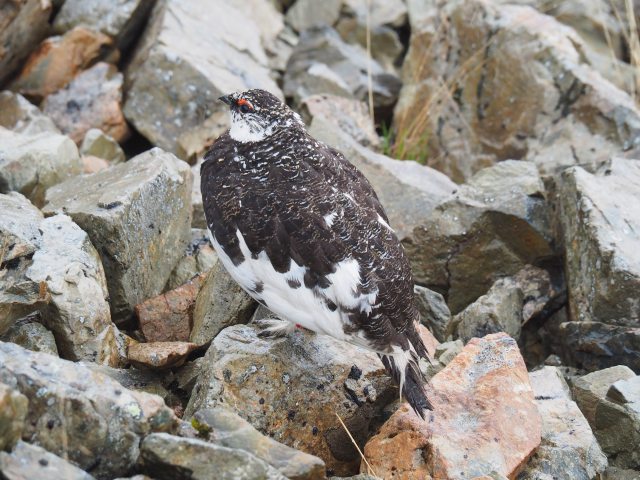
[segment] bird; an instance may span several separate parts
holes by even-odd
[[[260,88],[220,96],[230,111],[230,128],[218,137],[205,154],[201,166],[201,190],[205,216],[212,244],[221,262],[233,279],[252,297],[280,317],[261,321],[261,337],[284,336],[298,326],[351,343],[377,353],[388,372],[399,387],[400,394],[423,420],[432,406],[427,395],[426,381],[419,367],[419,358],[430,359],[418,331],[419,313],[414,301],[414,284],[409,262],[376,193],[364,175],[337,150],[313,138],[298,114],[273,94]]]

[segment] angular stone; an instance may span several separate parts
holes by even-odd
[[[28,197],[37,206],[42,206],[46,189],[81,173],[82,167],[77,148],[72,140],[67,137],[56,133],[44,132],[32,135],[12,132],[0,127],[0,193],[6,193],[10,191],[17,191]]]
[[[386,71],[377,61],[368,59],[366,52],[362,47],[345,43],[334,29],[328,27],[315,27],[303,32],[288,62],[284,78],[284,92],[286,97],[292,97],[295,105],[299,105],[309,95],[327,93],[366,101],[368,97],[368,81],[367,70],[371,68],[373,98],[374,106],[381,112],[388,112],[395,103],[401,84],[395,73]]]
[[[188,400],[197,381],[201,374],[203,362],[203,357],[199,357],[191,361],[186,363],[174,371],[169,387]]]
[[[106,160],[111,164],[115,164],[124,162],[126,158],[124,153],[117,141],[110,136],[98,129],[91,129],[86,132],[80,148],[80,154],[94,156]]]
[[[630,160],[614,158],[595,174],[590,174],[578,166],[563,173],[560,194],[562,208],[560,218],[562,223],[566,250],[566,266],[572,315],[576,321],[598,321],[619,325],[638,326],[640,321],[640,305],[634,297],[640,286],[640,255],[636,246],[640,240],[640,218],[635,207],[640,193],[640,160]]]
[[[199,345],[205,345],[212,341],[220,331],[229,326],[247,322],[251,317],[256,307],[256,303],[231,277],[219,261],[209,272],[203,284],[197,297],[193,314],[193,326],[189,340]]]
[[[537,480],[543,478],[569,478],[577,480],[590,480],[604,471],[607,466],[607,459],[598,444],[587,421],[575,403],[571,399],[570,390],[558,368],[554,367],[545,367],[530,374],[531,385],[542,421],[542,439],[541,444],[522,473],[518,476],[518,480]]]
[[[600,400],[605,398],[610,387],[617,381],[633,378],[635,375],[633,371],[624,365],[619,365],[590,373],[575,379],[572,383],[572,388],[575,399],[582,412],[593,428],[595,425],[595,416],[597,406]]]
[[[602,480],[640,480],[640,471],[636,470],[625,469],[621,469],[614,467],[610,467],[605,470],[602,476]]]
[[[253,455],[241,449],[233,449],[196,439],[184,438],[162,433],[148,435],[141,444],[141,456],[144,470],[158,480],[207,480],[215,478],[221,480],[234,480],[242,478],[252,478],[270,480],[287,480],[278,471]]]
[[[3,2],[0,6],[0,85],[4,84],[21,65],[35,47],[47,34],[49,30],[49,21],[53,8],[51,2],[39,0],[17,0],[19,1]]]
[[[494,282],[500,278],[515,274],[528,264],[534,264],[553,255],[552,238],[548,208],[545,199],[545,189],[534,164],[517,161],[504,161],[492,167],[480,171],[447,200],[439,204],[403,243],[411,261],[415,280],[419,283],[444,295],[453,314],[457,314],[480,296],[486,293]]]
[[[229,127],[227,106],[217,100],[221,95],[250,88],[263,88],[282,98],[281,92],[267,68],[268,61],[260,42],[260,30],[249,14],[222,0],[190,0],[179,2],[161,0],[156,3],[151,17],[127,71],[127,99],[124,113],[138,131],[153,143],[186,159],[194,156],[203,151],[208,143]],[[222,26],[212,30],[211,25]]]
[[[376,427],[376,420],[390,400],[397,397],[397,390],[375,354],[324,335],[316,335],[299,330],[279,339],[262,339],[253,325],[236,325],[225,329],[216,336],[204,358],[202,374],[197,383],[185,414],[188,418],[200,409],[213,407],[221,403],[232,406],[237,413],[261,432],[277,441],[319,457],[338,475],[355,473],[360,457],[338,420],[336,414],[340,416],[358,444],[362,445]]]
[[[310,0],[297,0],[287,11],[285,19],[287,23],[297,31],[302,32],[310,28],[327,25],[332,26],[339,18],[341,6],[343,2],[340,0],[328,0],[321,2]]]
[[[63,133],[67,134],[78,144],[82,141],[87,131],[93,128],[99,128],[119,142],[126,140],[130,133],[129,129],[122,112],[122,91],[123,75],[117,71],[115,67],[104,62],[100,62],[76,76],[66,87],[46,97],[41,107],[46,115],[50,116]]]
[[[526,368],[515,341],[502,332],[472,340],[450,364],[430,381],[430,397],[435,409],[426,422],[422,421],[409,407],[400,408],[383,426],[379,434],[370,439],[364,450],[365,457],[377,475],[383,478],[430,478],[467,479],[495,473],[513,479],[538,446],[541,436],[541,420],[536,407]],[[367,470],[363,461],[362,470]]]
[[[195,277],[183,285],[160,295],[147,300],[135,307],[135,311],[143,334],[148,342],[188,341],[193,321],[193,311],[195,306],[196,298],[205,279],[204,274]]]
[[[389,222],[399,238],[403,239],[412,232],[414,228],[425,223],[430,216],[431,210],[453,192],[458,187],[444,175],[435,170],[412,161],[399,161],[374,152],[364,147],[339,129],[335,122],[325,121],[321,116],[315,116],[309,131],[314,137],[337,149],[366,176],[374,188],[389,218]]]
[[[109,168],[109,164],[106,160],[93,156],[84,156],[83,154],[82,159],[83,169],[83,173],[87,174],[91,174],[96,173],[102,170]]]
[[[195,276],[209,272],[218,262],[218,258],[216,253],[211,246],[207,230],[198,228],[191,228],[191,240],[184,252],[183,256],[177,263],[165,287],[165,292],[177,288],[193,279]],[[199,184],[199,173],[198,177],[194,177],[194,184],[197,178]]]
[[[32,99],[39,101],[69,84],[75,76],[87,68],[110,49],[113,43],[109,37],[100,33],[82,27],[78,27],[60,36],[50,37],[43,41],[27,60],[17,78],[12,84],[11,88]]]
[[[122,50],[126,49],[139,32],[139,30],[146,20],[154,1],[148,0],[65,0],[61,9],[56,16],[53,25],[54,30],[58,33],[63,33],[80,25],[102,33],[116,40],[118,47]]]
[[[94,477],[63,459],[39,446],[30,444],[20,441],[11,453],[0,452],[0,472],[5,480],[11,480],[61,479],[68,480],[94,480]]]
[[[441,342],[446,341],[447,335],[447,326],[451,318],[451,314],[447,305],[443,297],[438,293],[421,286],[415,284],[414,289],[414,294],[417,301],[417,306],[420,312],[422,324],[428,327],[433,333],[436,338]]]
[[[193,213],[192,228],[203,229],[207,229],[207,223],[204,211],[204,209],[201,188],[201,166],[204,160],[202,156],[192,168],[192,173],[194,180],[192,188],[192,203]]]
[[[85,366],[95,373],[107,376],[114,380],[127,389],[146,393],[159,396],[167,402],[170,396],[169,392],[163,385],[163,381],[165,376],[161,371],[160,373],[147,370],[143,370],[135,368],[115,368],[86,362]]]
[[[316,457],[291,448],[276,441],[269,437],[262,434],[249,423],[234,412],[221,407],[201,410],[195,413],[192,422],[200,434],[209,441],[225,447],[244,450],[256,456],[278,470],[288,479],[297,480],[321,480],[325,478],[325,466],[323,461]]]
[[[586,62],[584,43],[574,30],[529,7],[474,0],[445,2],[440,9],[427,2],[410,2],[411,39],[408,53],[403,64],[404,85],[394,115],[395,130],[403,133],[396,140],[407,149],[428,148],[430,165],[446,173],[455,181],[464,181],[481,168],[505,159],[520,159],[534,161],[545,175],[551,175],[571,165],[580,164],[592,169],[607,160],[610,155],[637,148],[640,143],[640,113],[631,97],[608,82]]]
[[[29,403],[27,398],[19,392],[12,389],[4,383],[0,383],[0,452],[3,450],[11,450],[15,444],[20,438],[25,426],[25,420],[27,413]]]
[[[180,366],[185,362],[189,354],[197,348],[196,344],[185,342],[173,341],[175,342],[162,342],[136,343],[128,347],[128,360],[136,366],[146,368],[161,370]]]
[[[81,468],[90,469],[97,478],[111,478],[123,474],[133,467],[139,455],[139,443],[144,436],[153,431],[173,431],[177,423],[175,416],[159,397],[140,392],[130,391],[108,377],[94,372],[83,365],[56,358],[46,354],[31,352],[11,343],[0,343],[0,380],[29,398],[29,408],[22,438],[30,442],[36,443],[52,453],[68,459]]]
[[[14,343],[32,351],[45,353],[59,357],[58,349],[53,334],[45,327],[40,323],[42,319],[39,311],[35,313],[17,321],[0,337],[0,341]]]
[[[10,91],[2,91],[0,94],[0,126],[12,131],[31,135],[45,132],[56,133],[61,133],[51,119],[43,114],[39,108],[32,104],[21,95]]]
[[[188,242],[191,210],[190,201],[191,177],[188,165],[173,156],[158,149],[152,149],[128,161],[92,175],[58,185],[47,192],[46,214],[64,211],[82,228],[86,231],[101,257],[107,279],[112,318],[117,322],[129,319],[133,312],[133,308],[143,300],[161,292],[171,272]]]

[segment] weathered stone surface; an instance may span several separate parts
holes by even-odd
[[[82,166],[77,148],[74,143],[68,137],[55,133],[45,132],[34,134],[16,133],[0,127],[0,193],[6,193],[10,191],[17,191],[28,197],[35,205],[42,206],[45,190],[50,187],[82,172]]]
[[[80,148],[80,154],[94,156],[106,160],[111,164],[117,164],[125,161],[125,155],[122,149],[116,140],[99,129],[91,129],[86,132]]]
[[[364,147],[338,128],[335,122],[326,121],[321,116],[315,116],[309,130],[314,137],[337,149],[366,176],[374,188],[389,218],[389,222],[400,239],[406,237],[416,226],[424,224],[430,216],[432,209],[451,194],[458,187],[442,173],[411,161],[399,161],[374,152]]]
[[[60,36],[50,37],[43,41],[37,49],[30,55],[19,74],[17,79],[12,83],[11,88],[30,98],[39,102],[48,95],[64,87],[71,82],[73,78],[88,67],[107,52],[113,43],[109,37],[100,33],[82,27],[78,27]]]
[[[587,421],[575,403],[571,399],[570,390],[558,368],[554,367],[545,367],[530,374],[530,380],[542,422],[542,442],[523,472],[518,476],[518,480],[537,480],[545,478],[569,478],[577,480],[589,480],[594,478],[607,467],[607,459],[598,444]]]
[[[117,330],[111,321],[106,280],[100,259],[87,234],[65,215],[57,215],[43,220],[38,227],[42,235],[39,246],[26,273],[26,278],[34,282],[34,286],[45,285],[50,295],[50,301],[40,309],[43,322],[54,334],[61,356],[71,360],[85,360],[112,365],[116,365],[120,362]]]
[[[190,0],[179,2],[161,0],[156,3],[151,18],[127,72],[127,99],[124,113],[136,129],[153,143],[186,159],[203,151],[206,145],[228,127],[227,106],[216,100],[221,95],[250,88],[262,88],[282,97],[280,90],[270,76],[267,57],[260,43],[260,30],[249,14],[222,0]],[[220,28],[210,28],[215,24]]]
[[[102,170],[109,168],[109,163],[105,160],[94,156],[90,156],[82,155],[83,173],[86,174],[91,174],[96,173]]]
[[[199,345],[204,345],[210,342],[220,331],[229,326],[248,322],[256,307],[256,303],[230,276],[219,261],[209,272],[201,288],[196,300],[193,315],[193,326],[189,340]]]
[[[182,258],[177,263],[168,280],[165,291],[169,291],[187,283],[194,277],[201,274],[209,272],[218,262],[218,258],[216,253],[211,246],[207,230],[198,228],[191,228],[191,239],[189,244],[185,250]],[[199,173],[197,178],[199,179]]]
[[[288,479],[297,480],[321,480],[325,478],[325,466],[323,461],[316,457],[291,448],[278,442],[267,436],[263,435],[248,422],[232,411],[221,407],[201,410],[195,413],[192,423],[198,431],[202,435],[209,441],[225,447],[244,450],[256,456],[278,470]]]
[[[166,379],[169,388],[170,388],[178,394],[188,400],[190,398],[192,390],[201,374],[203,362],[203,357],[199,357],[194,360],[186,363],[182,366],[174,371],[172,376]]]
[[[53,334],[45,327],[40,323],[42,320],[40,312],[35,313],[18,320],[0,337],[0,341],[7,342],[12,342],[32,351],[47,353],[55,356],[59,356],[58,351]]]
[[[204,274],[195,277],[183,285],[160,295],[147,300],[135,307],[135,311],[143,334],[148,342],[188,341],[193,321],[193,311],[195,306],[196,298],[205,279]]]
[[[144,469],[151,475],[159,480],[208,480],[214,478],[221,480],[252,479],[277,480],[287,479],[275,469],[263,461],[241,449],[232,449],[197,439],[183,438],[163,433],[155,433],[146,437],[141,444],[141,455]]]
[[[327,26],[332,26],[339,18],[342,0],[328,0],[320,2],[312,0],[297,0],[287,11],[285,19],[287,23],[297,31],[302,32],[312,27]]]
[[[3,450],[10,450],[20,438],[25,426],[25,420],[29,403],[27,397],[12,389],[4,383],[0,383],[0,452]]]
[[[601,399],[604,399],[611,385],[618,381],[633,378],[635,375],[633,371],[624,365],[619,365],[590,373],[575,379],[572,383],[572,390],[576,401],[582,412],[593,428],[595,425],[595,417],[597,405]]]
[[[35,47],[47,34],[49,30],[49,21],[52,11],[52,2],[37,0],[17,0],[19,1],[3,2],[0,8],[0,85],[7,81]]]
[[[594,431],[600,445],[609,458],[612,465],[617,467],[624,468],[640,469],[640,376],[635,376],[631,378],[616,381],[609,389],[604,399],[600,399],[596,407]]]
[[[166,404],[170,394],[163,385],[164,376],[166,376],[164,372],[156,372],[134,368],[114,368],[103,365],[99,365],[92,363],[83,364],[93,372],[107,376],[114,380],[127,389],[146,393],[156,395],[164,399]]]
[[[605,470],[602,476],[602,480],[640,480],[640,471],[636,470],[624,469],[614,467],[610,467]]]
[[[552,174],[568,166],[579,164],[594,168],[613,154],[637,147],[640,140],[640,114],[631,97],[605,80],[586,61],[582,40],[574,30],[527,6],[503,5],[481,0],[439,2],[440,8],[434,8],[433,3],[409,2],[409,13],[412,33],[409,51],[403,65],[403,86],[394,116],[396,131],[402,132],[400,143],[418,146],[426,143],[429,153],[428,164],[448,174],[456,181],[463,181],[482,167],[506,159],[524,159],[534,161],[545,174]]]
[[[69,480],[95,480],[93,476],[89,474],[56,455],[51,453],[39,446],[30,444],[20,441],[11,453],[0,452],[0,473],[3,479],[10,480],[60,479]]]
[[[97,173],[58,185],[47,192],[47,204],[44,210],[48,215],[62,210],[73,218],[78,225],[86,231],[101,257],[107,279],[112,318],[117,322],[129,319],[133,312],[133,308],[144,299],[159,294],[188,242],[191,210],[190,201],[191,177],[188,165],[160,149],[153,149],[126,162]]]
[[[130,133],[122,111],[122,91],[123,75],[112,65],[101,62],[76,76],[66,87],[46,97],[42,105],[43,112],[50,116],[63,133],[67,134],[78,144],[82,141],[87,131],[93,128],[98,128],[119,142],[126,140]]]
[[[329,27],[315,27],[303,32],[289,60],[284,78],[284,92],[287,97],[292,97],[297,106],[303,99],[313,94],[332,94],[365,101],[368,97],[368,83],[367,72],[370,65],[372,76],[372,86],[374,105],[379,111],[389,111],[395,103],[400,87],[400,81],[394,73],[386,71],[376,60],[369,60],[364,49],[358,45],[351,45],[344,42],[335,30]]]
[[[60,11],[56,16],[53,27],[57,33],[62,33],[78,26],[85,26],[95,31],[100,32],[116,40],[119,49],[126,49],[137,34],[142,25],[146,20],[155,0],[65,0]]]
[[[522,327],[528,320],[538,313],[553,299],[562,293],[554,289],[548,271],[528,265],[514,276],[500,279],[495,282],[486,294],[480,297],[461,312],[452,318],[447,328],[447,334],[466,342],[474,337],[482,337],[490,333],[505,332],[518,341]]]
[[[438,293],[421,286],[415,284],[414,291],[415,297],[417,301],[417,306],[420,312],[422,324],[426,326],[431,330],[438,341],[443,342],[447,340],[447,326],[451,318],[451,314],[447,305],[443,297]]]
[[[139,443],[143,436],[153,431],[173,431],[177,421],[171,410],[165,406],[161,398],[144,393],[127,390],[107,376],[95,373],[83,365],[56,358],[46,354],[31,352],[11,343],[0,343],[0,381],[19,391],[29,399],[29,407],[22,439],[36,443],[54,454],[67,458],[81,468],[91,468],[92,474],[101,479],[112,478],[125,473],[134,465],[139,453]]]
[[[192,227],[199,229],[207,229],[207,223],[204,211],[201,187],[201,166],[205,158],[201,157],[192,168],[193,181],[192,192],[192,204],[193,212]]]
[[[32,104],[21,95],[10,91],[2,91],[0,94],[0,126],[18,133],[35,134],[46,132],[55,133],[61,133],[55,125],[51,119],[43,114],[36,106]]]
[[[129,346],[128,351],[128,360],[133,364],[139,367],[161,370],[179,366],[185,362],[189,354],[198,347],[195,343],[173,341],[171,342],[162,342],[136,343]]]
[[[450,310],[455,315],[480,296],[486,293],[494,282],[502,277],[515,274],[528,264],[533,264],[553,255],[552,237],[544,187],[535,166],[531,163],[515,161],[506,161],[480,171],[447,200],[439,204],[403,243],[411,260],[415,281],[446,296]]]
[[[197,383],[185,414],[188,418],[200,409],[213,407],[220,403],[233,407],[237,413],[261,432],[288,446],[316,455],[324,460],[328,468],[339,474],[353,474],[359,463],[359,455],[335,415],[340,415],[357,442],[362,445],[376,426],[375,422],[385,405],[398,394],[376,355],[327,336],[308,333],[299,330],[281,339],[270,340],[259,338],[257,327],[250,325],[237,325],[225,329],[214,339],[205,357],[202,374]]]
[[[363,453],[376,474],[384,478],[428,478],[467,479],[496,473],[513,479],[538,445],[541,437],[541,422],[529,382],[527,371],[515,341],[503,333],[472,340],[456,358],[430,381],[430,398],[434,406],[433,414],[424,422],[406,406],[401,408],[385,423],[380,432],[367,443]],[[362,470],[367,471],[363,461]]]

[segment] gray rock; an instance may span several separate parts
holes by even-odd
[[[0,193],[6,193],[10,191],[17,191],[28,197],[37,206],[42,206],[46,189],[81,173],[82,166],[76,145],[70,138],[56,133],[44,132],[35,134],[17,133],[0,127]]]
[[[188,242],[191,219],[191,175],[188,165],[159,149],[153,149],[117,166],[58,185],[47,192],[47,204],[44,210],[47,215],[61,210],[71,216],[78,225],[86,231],[101,257],[107,279],[112,318],[117,322],[129,320],[136,304],[161,292]]]
[[[605,470],[602,476],[602,480],[640,480],[640,471],[638,470],[622,469],[614,467],[610,467]]]
[[[411,37],[409,51],[403,63],[403,88],[395,110],[394,121],[396,131],[406,132],[400,140],[407,149],[427,147],[429,154],[429,165],[441,170],[457,181],[463,181],[485,166],[507,159],[518,158],[535,162],[545,175],[552,175],[569,166],[580,164],[592,169],[607,160],[610,155],[637,148],[640,142],[640,113],[631,97],[607,81],[588,63],[583,42],[576,32],[553,18],[526,6],[500,4],[496,2],[451,0],[434,7],[435,2],[409,2]],[[577,9],[585,9],[580,2],[554,2],[558,4],[574,3]]]
[[[192,217],[192,227],[199,229],[207,229],[207,223],[204,211],[201,187],[201,166],[205,158],[200,157],[192,168],[193,181],[192,190],[192,195],[191,199],[193,212]]]
[[[43,114],[36,106],[32,104],[21,95],[10,91],[2,91],[0,94],[0,126],[15,132],[33,135],[45,132],[54,133],[61,133],[55,125],[51,119]]]
[[[225,408],[217,407],[216,408],[201,410],[195,413],[192,422],[197,429],[209,441],[222,446],[230,448],[244,450],[256,456],[278,470],[288,479],[297,480],[321,480],[325,478],[325,466],[323,461],[316,457],[291,448],[263,435],[245,420],[235,413]]]
[[[0,341],[15,343],[29,350],[59,356],[58,351],[53,334],[45,327],[40,323],[42,319],[39,311],[16,321],[4,334],[0,336]]]
[[[263,461],[241,449],[232,449],[197,439],[183,438],[163,433],[157,433],[146,436],[141,445],[141,457],[145,471],[159,480],[207,480],[211,479],[228,480],[254,479],[269,480],[287,480],[283,475]]]
[[[595,419],[596,409],[599,401],[605,398],[609,389],[615,382],[632,378],[635,376],[634,371],[623,365],[619,365],[590,373],[575,379],[572,383],[573,394],[578,405],[593,428],[595,425]]]
[[[190,0],[179,2],[160,0],[156,4],[146,29],[127,71],[127,100],[125,106],[125,117],[151,142],[186,159],[203,151],[206,145],[228,127],[227,107],[216,99],[221,95],[250,88],[263,88],[282,98],[281,90],[270,76],[267,57],[260,42],[260,29],[250,16],[242,10],[222,0]],[[222,26],[212,30],[211,25]]]
[[[10,480],[60,479],[69,480],[94,480],[94,477],[63,459],[39,446],[30,444],[20,441],[11,453],[0,452],[0,473],[3,479]]]
[[[126,473],[135,463],[139,454],[139,443],[144,436],[153,431],[173,431],[177,425],[177,420],[171,410],[165,406],[161,398],[154,395],[128,390],[107,376],[92,371],[83,365],[56,358],[46,354],[31,352],[11,343],[0,343],[0,380],[29,398],[29,409],[22,438],[27,441],[36,443],[54,454],[67,458],[81,468],[91,468],[92,474],[101,479],[111,478]]]
[[[337,474],[347,474],[357,470],[361,458],[337,419],[336,414],[340,416],[360,446],[377,427],[376,420],[385,406],[398,394],[375,354],[324,335],[316,335],[298,330],[281,339],[262,339],[253,325],[237,325],[225,329],[216,336],[205,356],[202,372],[185,412],[187,418],[200,409],[213,407],[222,403],[233,407],[236,412],[261,432],[277,441],[318,456]]]
[[[441,173],[412,161],[399,161],[374,152],[362,146],[339,128],[336,123],[325,120],[319,116],[315,116],[309,131],[314,137],[337,149],[366,176],[374,188],[389,218],[389,222],[401,240],[412,232],[414,228],[427,222],[433,208],[451,194],[458,187]]]
[[[95,0],[91,1],[83,0],[65,0],[61,9],[56,16],[53,26],[55,32],[61,34],[78,26],[83,26],[110,36],[116,40],[119,48],[125,50],[138,33],[141,27],[147,19],[155,0]]]
[[[451,318],[451,314],[447,305],[443,297],[438,293],[421,286],[415,284],[414,291],[415,297],[417,301],[417,306],[420,312],[422,324],[428,327],[439,342],[445,342],[447,338],[447,327]]]
[[[256,303],[230,276],[219,261],[210,271],[197,297],[193,315],[193,325],[189,340],[199,345],[207,345],[222,330],[229,326],[248,322],[256,307]]]
[[[607,466],[607,460],[591,430],[587,421],[575,403],[571,399],[570,390],[558,368],[548,366],[533,372],[529,375],[536,402],[542,421],[542,439],[540,445],[522,473],[517,476],[518,480],[540,480],[546,478],[569,478],[577,480],[591,480],[604,471]]]
[[[12,389],[4,383],[0,383],[0,451],[12,449],[16,442],[18,442],[25,427],[25,420],[27,413],[29,403],[27,398],[19,392]]]
[[[531,163],[515,161],[505,161],[479,172],[455,193],[432,210],[429,214],[403,243],[411,261],[415,280],[419,283],[444,295],[453,314],[457,314],[477,298],[486,293],[497,279],[515,274],[525,266],[553,255],[552,237],[544,187],[535,166]]]
[[[111,137],[103,132],[99,129],[91,129],[86,132],[80,148],[80,153],[83,155],[91,155],[108,161],[112,164],[120,163],[125,161],[125,155],[119,144]]]
[[[459,340],[444,342],[440,344],[436,347],[434,358],[443,366],[447,365],[463,350],[464,346],[463,341]]]
[[[203,229],[195,228],[191,228],[191,239],[189,244],[185,250],[182,258],[177,263],[168,280],[165,291],[171,290],[183,285],[197,275],[210,271],[218,263],[218,258],[216,253],[211,246],[207,231]]]
[[[23,0],[19,2],[3,2],[0,8],[0,42],[3,52],[0,58],[0,85],[6,82],[32,51],[47,34],[49,30],[49,21],[53,8],[51,3],[38,0]]]
[[[342,0],[327,0],[320,2],[312,0],[297,0],[287,11],[285,19],[287,23],[297,31],[302,32],[312,27],[325,26],[332,26],[339,19]]]
[[[107,376],[114,380],[127,389],[146,393],[158,396],[167,402],[170,396],[169,392],[163,385],[164,378],[161,374],[147,370],[142,370],[135,368],[113,368],[108,366],[91,363],[82,364],[92,371],[98,374]]]
[[[197,381],[201,374],[203,362],[203,357],[199,357],[192,361],[186,363],[173,372],[173,375],[168,378],[167,386],[180,395],[188,399],[191,395],[193,389]]]
[[[284,92],[287,97],[292,97],[297,106],[307,97],[313,94],[333,94],[366,101],[368,97],[368,83],[367,70],[371,67],[374,106],[381,111],[388,110],[395,104],[401,84],[395,73],[386,71],[377,61],[368,59],[366,52],[362,47],[345,43],[336,31],[329,27],[315,27],[303,32],[288,62],[284,78]]]

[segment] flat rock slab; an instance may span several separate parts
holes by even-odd
[[[83,365],[56,358],[47,354],[31,352],[13,344],[0,342],[0,380],[29,398],[29,406],[22,438],[26,441],[36,443],[53,453],[68,459],[81,468],[91,468],[91,473],[102,480],[127,473],[139,456],[139,443],[144,436],[153,431],[173,431],[177,424],[177,419],[159,396],[128,390],[107,376],[93,371]]]
[[[186,360],[189,354],[198,347],[196,344],[187,342],[179,342],[164,342],[136,343],[129,346],[128,351],[128,360],[138,367],[143,367],[153,369],[166,369],[182,365]]]
[[[160,149],[152,149],[126,162],[100,172],[58,185],[47,192],[47,204],[44,209],[47,216],[59,211],[67,213],[89,236],[101,257],[105,272],[109,291],[112,318],[117,322],[131,319],[135,305],[161,292],[189,240],[191,217],[191,174],[188,165]]]
[[[383,426],[379,433],[368,442],[363,453],[377,475],[383,478],[421,478],[466,479],[488,475],[494,472],[513,479],[540,443],[541,435],[541,420],[536,407],[526,368],[515,341],[503,332],[471,340],[449,365],[432,379],[429,385],[430,399],[434,406],[433,412],[425,422],[407,407],[400,408]],[[364,462],[361,470],[367,471]]]
[[[95,478],[91,475],[56,455],[51,453],[39,446],[33,445],[20,441],[11,453],[0,452],[0,472],[5,480],[11,480],[61,479],[68,480],[95,480]]]

